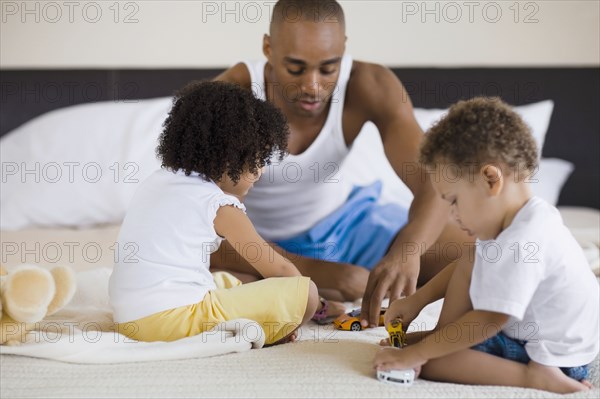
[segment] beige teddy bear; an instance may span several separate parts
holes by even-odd
[[[0,265],[0,344],[15,345],[25,342],[27,333],[34,328],[36,323],[64,307],[72,298],[76,289],[76,280],[73,270],[67,267],[56,267],[50,271],[34,265],[22,264],[9,272]]]

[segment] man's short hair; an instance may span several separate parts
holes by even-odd
[[[270,29],[271,34],[273,34],[274,28],[283,22],[291,23],[305,21],[309,21],[327,23],[338,23],[345,26],[345,19],[343,9],[337,1],[333,0],[279,0],[274,6],[271,20]]]

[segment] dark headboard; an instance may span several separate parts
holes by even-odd
[[[575,170],[565,185],[559,200],[559,205],[573,205],[600,208],[600,84],[600,68],[393,68],[396,74],[407,88],[415,107],[430,108],[445,108],[455,101],[479,95],[496,95],[515,106],[552,98],[555,104],[553,114],[542,153],[544,157],[555,157],[567,160],[575,164]],[[221,69],[180,69],[154,70],[4,70],[0,72],[0,136],[32,118],[51,110],[79,103],[98,101],[122,101],[171,95],[174,90],[192,80],[213,78]]]

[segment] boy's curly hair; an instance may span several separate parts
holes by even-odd
[[[212,81],[190,83],[175,94],[173,107],[163,125],[164,129],[159,139],[157,154],[162,160],[162,166],[175,170],[183,170],[188,177],[193,171],[208,179],[219,182],[225,172],[236,184],[239,180],[241,173],[248,171],[255,174],[261,168],[270,163],[271,155],[278,152],[280,161],[285,154],[287,148],[288,128],[286,119],[279,110],[269,103],[255,98],[252,92],[232,83]]]
[[[498,98],[475,97],[469,100],[461,101],[450,107],[448,114],[428,130],[421,145],[420,162],[428,166],[433,166],[438,162],[450,163],[464,170],[475,166],[479,167],[486,163],[501,163],[516,173],[521,179],[521,174],[533,171],[538,165],[537,147],[529,128],[512,108]]]

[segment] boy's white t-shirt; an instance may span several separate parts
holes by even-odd
[[[246,212],[245,208],[236,197],[224,193],[214,182],[205,180],[195,173],[187,177],[184,172],[161,169],[150,176],[141,184],[132,199],[120,230],[118,241],[119,251],[109,283],[109,293],[114,321],[120,323],[136,320],[158,312],[200,302],[208,291],[217,288],[210,272],[210,254],[217,250],[222,240],[214,228],[214,220],[219,206],[232,205]]]
[[[565,225],[557,209],[540,198],[533,197],[519,211],[510,225],[495,240],[477,241],[475,260],[470,288],[470,297],[475,310],[494,311],[512,316],[502,331],[511,338],[527,341],[525,348],[530,358],[543,365],[561,367],[575,367],[590,363],[599,352],[599,285],[590,269],[582,250]]]

